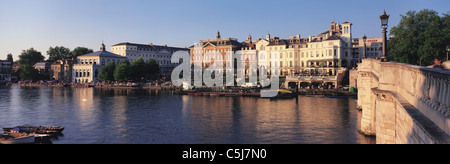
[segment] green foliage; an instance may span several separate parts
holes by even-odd
[[[21,67],[20,74],[20,78],[23,80],[34,80],[38,78],[39,77],[39,73],[38,70],[36,70],[33,66],[29,65],[24,65]]]
[[[7,56],[7,59],[6,60],[12,63],[13,63],[13,57],[11,53],[10,52]]]
[[[146,73],[146,72],[145,68],[146,64],[142,57],[139,57],[139,58],[131,63],[130,68],[130,79],[134,81],[141,81],[144,77]]]
[[[151,59],[149,59],[146,63],[145,69],[146,75],[146,79],[153,80],[158,79],[159,73],[160,72],[159,65],[156,61],[157,60]]]
[[[147,80],[151,80],[158,79],[159,73],[159,64],[153,59],[151,59],[146,62],[140,57],[138,59],[130,63],[128,60],[124,60],[116,65],[112,62],[107,64],[101,68],[98,76],[99,80],[106,81],[118,81],[123,82],[130,81],[141,82]]]
[[[42,53],[37,51],[33,48],[29,48],[31,49],[23,50],[22,52],[19,56],[19,61],[18,61],[20,65],[27,65],[32,66],[38,62],[40,62],[44,60],[44,56],[41,54]]]
[[[47,50],[47,54],[49,57],[47,61],[50,62],[52,62],[63,59],[70,59],[72,57],[70,49],[62,46],[58,46],[54,47],[50,47],[48,51]]]
[[[439,16],[437,12],[429,9],[425,9],[418,12],[414,11],[408,11],[405,15],[401,15],[402,18],[399,24],[391,28],[390,33],[393,37],[388,42],[388,56],[390,60],[405,63],[417,65],[432,65],[435,58],[443,59],[446,53],[446,46],[450,44],[450,25],[449,14],[443,14],[443,17]]]
[[[104,81],[114,81],[114,77],[115,63],[113,62],[108,62],[106,65],[101,68],[99,73],[98,76],[99,80]]]
[[[79,56],[91,53],[93,53],[93,50],[85,47],[76,47],[71,53],[72,56],[71,57],[75,58]]]
[[[48,51],[47,50],[47,55],[49,55],[49,59],[46,61],[51,62],[53,62],[62,59],[70,59],[75,58],[82,55],[88,54],[93,52],[93,50],[85,47],[77,47],[72,51],[69,50],[71,49],[61,46],[57,46],[55,47],[50,47]]]
[[[117,82],[118,81],[124,82],[130,80],[130,64],[128,60],[122,60],[121,62],[117,64],[114,70],[114,78]]]

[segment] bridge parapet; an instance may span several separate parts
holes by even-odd
[[[400,103],[398,99],[404,100],[414,108],[421,114],[437,126],[418,126],[421,127],[438,127],[447,137],[450,133],[450,71],[423,67],[401,63],[389,62],[382,62],[372,59],[364,59],[358,68],[358,77],[357,81],[358,91],[358,105],[363,111],[361,122],[361,132],[371,135],[377,135],[377,143],[379,138],[379,130],[384,130],[387,128],[380,128],[379,125],[385,125],[386,121],[392,121],[394,125],[389,127],[394,127],[391,131],[394,136],[408,136],[406,135],[401,135],[397,124],[402,124],[398,116],[401,112],[399,110],[404,111],[410,107],[405,107],[405,102]],[[386,100],[379,96],[383,94],[379,91],[384,91],[395,94],[398,98]],[[391,113],[389,117],[384,117],[383,113]],[[398,139],[392,141],[402,141],[407,139]],[[411,117],[412,120],[419,117]],[[416,122],[417,123],[425,123],[422,121]],[[381,143],[392,143],[390,142],[380,142]],[[427,134],[436,134],[434,133],[424,133]],[[421,129],[426,131],[430,129]],[[420,143],[428,143],[426,142],[417,142]],[[393,108],[388,110],[385,108]]]

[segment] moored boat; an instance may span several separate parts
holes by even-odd
[[[0,144],[33,144],[35,140],[35,138],[33,134],[20,133],[18,134],[1,134],[0,137]]]
[[[286,89],[280,89],[279,88],[278,93],[275,97],[272,98],[293,98],[297,95],[293,93],[294,92]]]
[[[22,125],[24,126],[19,126],[7,128],[2,128],[4,133],[30,133],[43,134],[47,134],[62,133],[62,132],[64,129],[64,127],[56,126],[38,126]]]
[[[195,96],[200,96],[204,94],[201,92],[197,92],[192,94]]]

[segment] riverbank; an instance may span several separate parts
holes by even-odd
[[[56,87],[60,88],[65,87],[79,88],[88,87],[108,89],[141,89],[158,90],[162,90],[177,91],[180,89],[174,86],[161,86],[141,85],[143,84],[137,85],[115,85],[111,84],[107,85],[103,84],[92,85],[86,84],[47,84],[25,83],[15,83],[11,84],[6,84],[10,86],[34,87]],[[324,95],[328,96],[349,97],[356,97],[358,92],[350,92],[345,90],[339,89],[299,89],[297,93],[299,95],[307,95],[305,96],[314,95]],[[213,95],[220,94],[232,96],[236,94],[241,94],[243,93],[252,97],[257,97],[260,93],[249,93],[248,88],[240,88],[236,87],[236,89],[220,90],[216,90],[206,89],[202,87],[196,92],[205,92],[207,96],[210,91]],[[219,93],[213,93],[215,92],[221,92]]]
[[[14,84],[8,84],[5,86],[12,86],[31,87],[56,87],[60,88],[65,87],[80,88],[87,87],[102,88],[121,89],[141,89],[160,90],[175,90],[175,87],[173,86],[150,86],[146,85],[140,86],[125,86],[105,85],[97,85],[77,84],[70,84],[72,85],[66,84],[42,84],[28,83],[22,84],[16,83],[12,83]]]

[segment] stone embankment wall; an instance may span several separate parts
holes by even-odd
[[[376,135],[376,143],[450,143],[450,71],[446,70],[442,70],[392,62],[382,62],[372,59],[364,59],[358,68],[358,76],[357,80],[358,92],[358,107],[362,109],[361,127],[360,131],[368,135]]]

